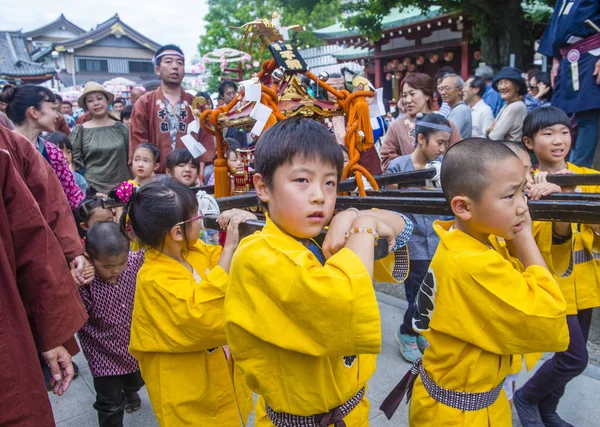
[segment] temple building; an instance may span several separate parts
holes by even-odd
[[[417,7],[393,8],[382,21],[383,35],[380,41],[370,42],[356,30],[348,30],[341,22],[325,28],[314,30],[315,35],[325,41],[329,45],[336,45],[344,48],[332,54],[339,63],[357,62],[364,67],[364,73],[376,87],[384,87],[388,99],[397,99],[398,83],[407,71],[414,72],[421,72],[434,76],[442,66],[451,66],[465,78],[474,68],[481,58],[481,54],[470,45],[462,14],[446,14],[436,5],[423,12]]]
[[[28,75],[39,75],[39,82],[52,78],[52,74],[58,77],[63,85],[68,86],[84,85],[89,80],[103,82],[120,76],[139,84],[156,78],[152,61],[154,53],[160,46],[122,21],[117,14],[87,32],[61,14],[58,19],[42,27],[26,32],[10,32],[0,40],[0,76],[9,81],[16,71],[15,58],[22,58],[23,76],[14,76],[13,80],[28,81],[34,78],[22,78]],[[10,34],[16,54],[12,54],[12,69],[7,63],[11,57],[4,54],[5,51],[11,54],[11,47],[3,45]]]
[[[54,68],[43,64],[37,63],[31,58],[26,37],[19,31],[0,31],[0,80],[15,83],[28,83],[39,84],[52,79],[55,74]]]

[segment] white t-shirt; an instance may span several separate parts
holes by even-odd
[[[471,109],[472,117],[472,137],[486,137],[486,132],[489,128],[494,120],[494,116],[491,107],[486,104],[481,98]]]

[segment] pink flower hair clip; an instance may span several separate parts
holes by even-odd
[[[117,197],[123,202],[125,203],[129,203],[135,190],[135,186],[131,183],[126,181],[124,181],[117,187],[116,192]]]

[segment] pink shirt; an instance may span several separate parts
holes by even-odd
[[[71,209],[77,209],[81,203],[85,198],[84,194],[76,183],[72,171],[71,171],[62,151],[54,144],[42,138],[45,148],[48,160],[52,169],[53,169],[57,176],[68,200]]]

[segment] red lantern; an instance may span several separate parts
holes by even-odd
[[[430,63],[434,64],[437,63],[439,59],[439,55],[435,54],[434,54],[432,55],[431,55],[429,59]]]
[[[474,59],[479,61],[480,60],[482,59],[482,55],[480,51],[475,51],[473,55]]]
[[[425,57],[421,55],[422,56],[418,56],[416,60],[416,64],[419,65],[423,65],[425,61]]]
[[[447,63],[448,62],[452,61],[454,57],[454,53],[452,52],[446,52],[444,55],[444,59]]]

